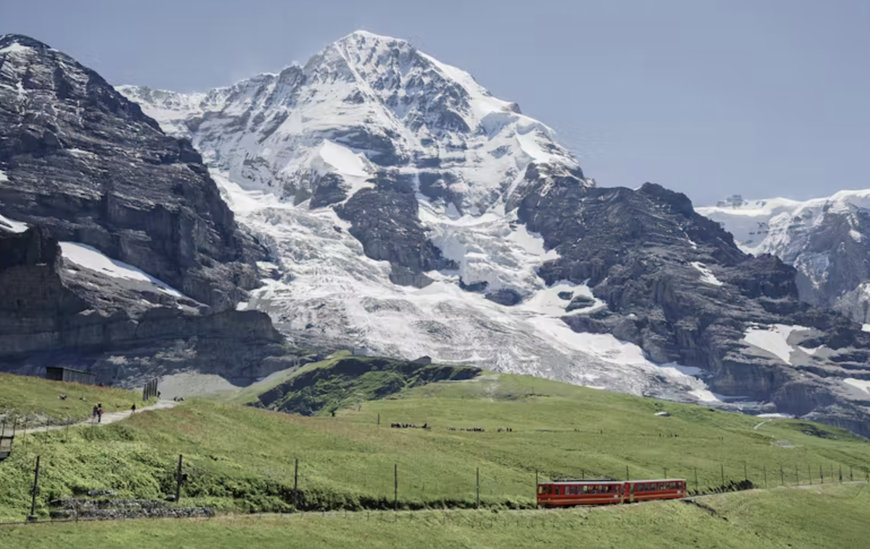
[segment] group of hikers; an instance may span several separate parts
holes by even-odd
[[[92,417],[95,423],[101,423],[102,418],[104,411],[102,403],[98,403],[93,407],[92,412]],[[131,407],[131,414],[135,413],[137,408],[134,402]]]

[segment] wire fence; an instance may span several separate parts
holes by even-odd
[[[661,475],[651,475],[649,467],[626,466],[615,472],[582,467],[569,471],[528,470],[526,474],[506,473],[498,467],[472,466],[433,472],[415,464],[399,463],[333,468],[333,474],[325,472],[321,464],[309,463],[303,457],[291,459],[278,480],[261,484],[259,488],[242,488],[241,498],[272,501],[261,508],[251,507],[251,511],[343,511],[500,508],[529,509],[536,507],[537,483],[573,479],[612,481],[666,479],[684,479],[690,496],[742,490],[861,482],[870,483],[870,470],[833,462],[794,464],[721,463],[718,467],[661,466]],[[134,499],[135,493],[122,496],[111,490],[82,494],[42,493],[39,479],[52,468],[37,455],[30,473],[29,505],[21,510],[28,521],[117,519],[144,517],[170,517],[211,516],[212,512],[201,504],[214,498],[231,497],[235,500],[241,495],[227,492],[226,479],[213,478],[213,473],[185,461],[183,454],[166,464],[161,479],[162,501]]]

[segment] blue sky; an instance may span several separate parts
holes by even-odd
[[[799,0],[525,1],[307,1],[251,0],[243,2],[205,1],[30,1],[0,2],[0,31],[28,34],[72,55],[116,84],[129,83],[186,91],[203,90],[305,60],[328,43],[358,28],[407,39],[440,60],[466,69],[498,97],[518,102],[524,112],[556,128],[561,141],[577,153],[587,174],[604,186],[637,186],[649,180],[688,194],[697,205],[709,204],[734,192],[748,197],[785,196],[800,198],[825,195],[840,189],[870,187],[863,159],[870,150],[870,2],[864,0],[812,1]]]

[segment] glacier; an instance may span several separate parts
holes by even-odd
[[[268,312],[277,327],[297,345],[318,348],[353,348],[355,352],[409,358],[428,356],[439,362],[469,364],[499,371],[527,374],[629,393],[698,402],[718,402],[696,370],[652,363],[639,346],[618,340],[611,334],[576,333],[563,319],[607,309],[586,285],[560,281],[548,286],[536,270],[559,255],[519,220],[513,200],[530,169],[543,174],[582,174],[579,163],[548,126],[521,113],[517,104],[495,98],[467,73],[424,54],[405,41],[358,31],[330,45],[302,66],[290,66],[275,74],[262,74],[227,87],[189,94],[129,85],[117,88],[172,135],[189,138],[203,158],[237,220],[271,248],[274,263],[260,266],[270,274],[240,307]],[[413,187],[419,223],[451,267],[428,270],[421,284],[399,285],[391,281],[391,262],[369,258],[341,209],[353,197],[372,189],[375,181],[391,178]],[[501,304],[495,295],[515,296],[514,305]],[[593,180],[579,177],[579,184],[593,186]],[[576,297],[583,306],[567,310]],[[712,285],[716,278],[701,270]]]

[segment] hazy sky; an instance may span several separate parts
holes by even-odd
[[[570,1],[359,1],[203,0],[21,1],[1,0],[0,31],[28,34],[76,57],[115,84],[132,83],[183,91],[204,90],[304,60],[332,41],[358,28],[404,38],[442,61],[465,68],[498,97],[518,102],[524,112],[556,128],[561,141],[577,153],[586,173],[604,186],[636,186],[650,180],[687,193],[696,204],[708,204],[735,192],[751,198],[779,195],[801,198],[829,194],[839,189],[870,187],[864,160],[870,150],[870,0],[806,1],[802,0]]]

